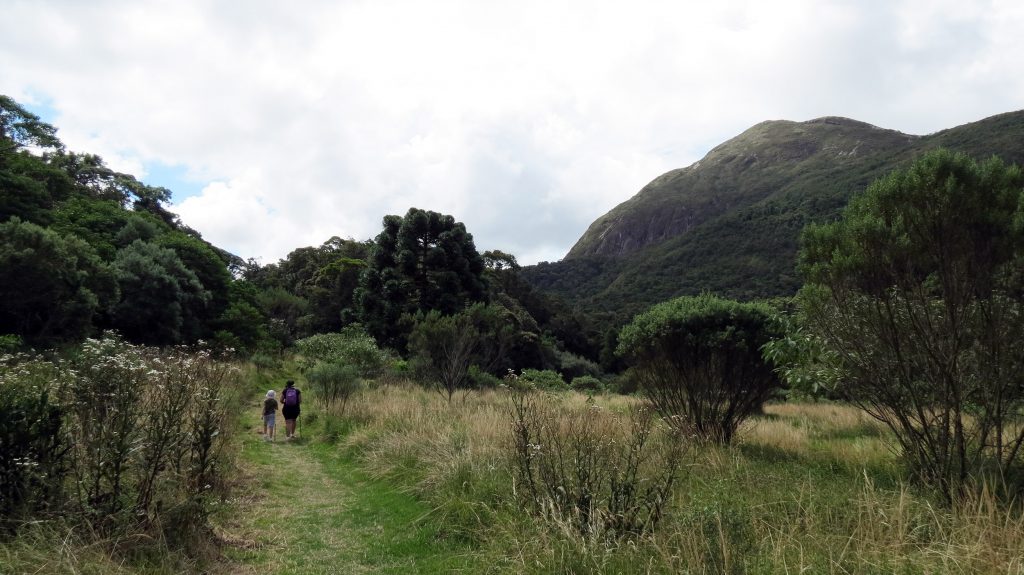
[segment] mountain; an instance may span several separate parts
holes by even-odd
[[[850,196],[893,169],[903,167],[926,151],[942,146],[980,158],[996,155],[1008,162],[1024,164],[1024,111],[1016,111],[924,136],[910,135],[845,118],[825,117],[804,122],[764,121],[711,150],[705,157],[690,166],[665,173],[593,223],[562,261],[523,268],[523,277],[537,288],[558,294],[613,323],[620,323],[653,304],[675,296],[710,291],[740,300],[794,294],[801,284],[794,267],[799,235],[806,223],[836,218]]]

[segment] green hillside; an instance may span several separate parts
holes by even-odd
[[[760,123],[714,149],[693,165],[661,175],[628,200],[595,221],[562,261],[524,268],[523,276],[536,287],[575,301],[580,308],[597,313],[608,321],[618,323],[658,301],[708,290],[730,297],[745,299],[793,294],[800,284],[794,268],[800,230],[809,222],[833,219],[852,195],[886,172],[904,165],[927,150],[943,146],[979,157],[996,155],[1009,162],[1024,163],[1024,110],[997,116],[926,136],[913,136],[848,119],[829,117],[804,122],[774,121]]]

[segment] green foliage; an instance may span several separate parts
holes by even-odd
[[[467,386],[478,390],[485,389],[497,389],[502,383],[502,379],[482,369],[477,365],[474,364],[469,366],[467,374]]]
[[[238,259],[203,242],[197,233],[181,225],[163,206],[170,200],[170,190],[148,185],[106,166],[100,156],[65,151],[54,130],[6,96],[0,96],[0,224],[5,225],[0,251],[4,272],[0,287],[0,331],[21,335],[30,345],[45,346],[77,340],[97,330],[115,327],[136,341],[151,343],[191,341],[217,333],[217,339],[247,346],[253,341],[252,325],[237,321],[252,310],[235,308],[222,318],[228,308],[231,277],[226,266]],[[178,261],[172,259],[135,244],[153,244],[168,248]],[[45,231],[24,227],[27,223],[46,227]],[[123,288],[124,300],[118,301],[118,287]]]
[[[200,320],[211,297],[200,282],[193,271],[186,267],[174,250],[138,240],[118,252],[112,266],[122,297],[111,310],[112,324],[122,334],[133,341],[155,344],[170,344],[193,340],[199,336],[201,328]]]
[[[70,440],[63,426],[63,414],[61,408],[50,395],[50,381],[57,375],[53,365],[24,357],[5,356],[0,365],[0,451],[4,454],[0,461],[0,528],[14,528],[17,521],[41,512],[51,511],[60,505],[66,464],[65,458]]]
[[[411,207],[404,217],[390,215],[383,218],[384,230],[378,235],[367,267],[360,276],[360,285],[355,294],[359,317],[369,332],[383,344],[400,350],[404,349],[406,333],[399,320],[403,315],[429,312],[435,310],[443,314],[453,314],[469,303],[483,301],[486,297],[486,284],[483,278],[484,263],[464,225],[450,216]]]
[[[362,388],[362,382],[359,371],[354,365],[338,363],[330,363],[320,362],[306,372],[305,375],[311,386],[315,399],[329,411],[337,411],[340,415],[344,413],[348,400]]]
[[[0,94],[0,151],[5,151],[9,148],[38,147],[44,148],[59,149],[62,145],[56,136],[56,128],[41,121],[39,117],[22,107],[10,97]]]
[[[137,238],[147,242],[157,235],[168,230],[167,226],[148,214],[139,214],[125,210],[123,206],[115,200],[93,198],[88,196],[76,195],[54,207],[52,229],[66,235],[74,235],[88,242],[102,259],[108,262],[113,260],[118,249],[128,246]]]
[[[761,348],[780,332],[772,320],[772,310],[765,304],[741,303],[706,294],[696,297],[683,297],[665,302],[638,316],[620,332],[618,352],[631,358],[635,365],[633,369],[643,391],[665,417],[676,418],[675,423],[702,438],[729,444],[742,420],[761,409],[762,405],[781,384],[772,368],[762,357]]]
[[[562,377],[559,373],[551,370],[524,369],[519,376],[520,382],[532,388],[543,390],[556,391],[563,391],[568,389],[568,386]]]
[[[0,335],[0,354],[11,354],[17,351],[22,347],[24,342],[20,336],[13,334]]]
[[[796,293],[802,282],[795,270],[800,234],[807,223],[832,221],[852,195],[895,168],[904,167],[923,152],[943,145],[982,158],[995,154],[1007,161],[1024,162],[1024,112],[1015,112],[918,138],[844,119],[826,118],[805,122],[765,122],[720,145],[697,164],[659,176],[635,196],[595,221],[563,261],[524,267],[521,276],[532,285],[573,302],[596,319],[602,327],[618,327],[653,304],[681,295],[695,295],[707,291],[743,301]]]
[[[228,438],[227,413],[238,406],[229,402],[228,388],[233,384],[233,368],[212,359],[208,353],[172,349],[161,351],[133,346],[114,337],[86,340],[80,347],[69,350],[70,359],[46,360],[24,356],[4,356],[0,365],[0,440],[4,455],[0,465],[0,495],[5,521],[57,516],[100,536],[157,538],[172,546],[203,532],[222,475],[224,441]]]
[[[822,398],[839,399],[837,389],[844,376],[843,372],[838,366],[838,356],[835,351],[829,348],[824,340],[809,330],[806,325],[807,319],[799,315],[780,314],[775,318],[783,332],[780,336],[766,343],[762,349],[765,360],[776,367],[776,371],[786,385],[789,397],[815,399]]]
[[[366,333],[359,324],[355,324],[346,327],[339,333],[318,334],[295,342],[296,349],[308,359],[317,362],[350,366],[356,369],[359,376],[366,378],[374,378],[381,374],[389,360],[388,354],[377,346],[375,340]]]
[[[439,392],[447,394],[449,401],[456,390],[465,388],[470,367],[475,364],[480,370],[492,373],[501,366],[509,349],[517,334],[513,325],[509,322],[501,307],[477,303],[454,315],[444,315],[436,310],[417,316],[409,340],[410,353],[415,370],[423,381],[436,387]]]
[[[0,290],[0,333],[16,334],[32,345],[45,345],[85,337],[92,328],[93,318],[116,298],[117,290],[112,273],[96,256],[94,251],[84,242],[74,237],[65,237],[31,223],[14,218],[0,225]]]
[[[585,393],[589,393],[603,391],[605,387],[602,381],[596,377],[589,375],[581,375],[572,379],[570,386],[573,390],[579,391]]]
[[[842,370],[841,391],[891,427],[918,478],[950,497],[992,466],[1002,478],[1021,466],[1024,428],[1018,420],[1024,401],[1020,367],[1024,361],[1024,347],[1017,344],[1024,329],[1024,233],[1020,225],[1024,173],[994,158],[980,164],[963,155],[941,150],[924,155],[907,170],[897,171],[876,182],[850,203],[839,222],[807,228],[800,262],[808,281],[800,296],[809,331],[828,348],[834,368]]]

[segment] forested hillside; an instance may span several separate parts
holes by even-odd
[[[524,268],[523,277],[535,286],[576,302],[578,308],[601,315],[606,322],[620,324],[651,305],[675,296],[710,291],[741,300],[793,294],[801,286],[794,267],[800,232],[807,223],[833,220],[852,195],[864,189],[871,181],[934,148],[944,147],[980,158],[995,155],[1012,164],[1024,161],[1024,112],[1012,112],[926,136],[912,136],[843,118],[827,117],[806,122],[774,121],[761,123],[717,147],[693,165],[661,175],[634,196],[594,222],[562,261]]]
[[[475,303],[486,306],[483,337],[506,337],[498,358],[487,359],[489,378],[510,367],[559,370],[568,376],[597,373],[598,337],[567,306],[537,292],[519,279],[516,257],[496,250],[479,254],[470,233],[450,216],[412,207],[404,216],[385,215],[382,232],[373,240],[330,238],[320,246],[298,247],[279,262],[266,265],[245,261],[207,242],[167,209],[172,191],[149,185],[107,167],[97,155],[67,151],[53,128],[6,96],[0,96],[0,331],[5,348],[33,347],[37,349],[73,343],[111,329],[135,344],[162,345],[207,341],[212,347],[266,355],[290,347],[296,340],[360,323],[382,344],[406,356],[409,337],[430,312],[452,315]]]

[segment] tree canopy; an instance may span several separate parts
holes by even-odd
[[[994,158],[979,164],[965,155],[940,150],[925,155],[909,167],[877,181],[852,200],[837,223],[809,227],[804,233],[800,267],[808,280],[800,295],[810,330],[827,348],[841,373],[839,390],[894,430],[912,471],[922,480],[950,496],[991,464],[1003,475],[1021,465],[1024,426],[1018,420],[1024,401],[1024,348],[1019,343],[1024,327],[1024,196],[1024,173]]]
[[[484,263],[464,225],[450,216],[411,207],[404,217],[390,215],[383,218],[383,231],[377,236],[367,267],[362,273],[356,298],[360,319],[371,334],[384,344],[400,349],[404,348],[405,331],[399,323],[403,315],[436,310],[444,314],[453,314],[469,303],[486,300],[486,285],[483,275]]]

